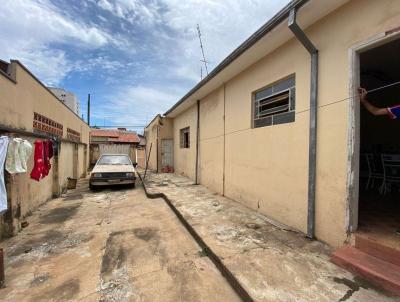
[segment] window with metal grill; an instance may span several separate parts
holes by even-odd
[[[190,148],[190,127],[185,127],[187,128],[180,129],[180,148]]]
[[[253,126],[254,128],[292,122],[295,122],[295,77],[293,76],[287,78],[256,92],[253,94],[254,106]]]

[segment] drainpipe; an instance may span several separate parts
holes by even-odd
[[[159,168],[159,131],[160,125],[159,123],[161,122],[158,122],[156,126],[157,127],[156,130],[156,167],[157,173],[160,173]]]
[[[199,183],[198,171],[199,155],[199,151],[200,133],[199,134],[200,126],[200,100],[197,100],[197,122],[196,141],[196,156],[195,179],[195,184],[198,185]]]
[[[317,107],[318,73],[318,50],[308,38],[302,29],[298,25],[296,22],[296,10],[292,9],[290,12],[289,17],[288,27],[311,55],[311,75],[310,98],[310,118],[309,141],[309,157],[308,192],[308,206],[307,229],[307,237],[313,240],[315,233],[315,201],[316,179],[316,154],[317,132]]]

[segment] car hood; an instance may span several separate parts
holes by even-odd
[[[92,173],[98,173],[117,172],[135,172],[135,170],[133,166],[131,165],[97,165],[93,168]]]

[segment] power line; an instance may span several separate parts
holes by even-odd
[[[108,128],[143,128],[147,125],[106,125],[102,126],[98,125],[94,125],[91,127]],[[400,81],[399,81],[389,84],[385,85],[369,90],[367,90],[367,93],[370,93],[385,89],[390,87],[395,86],[400,84]],[[323,107],[337,103],[347,100],[351,98],[359,96],[357,95],[359,94],[355,94],[348,97],[334,101],[331,102],[320,106],[318,107]]]
[[[96,128],[94,127],[103,128],[142,128],[146,126],[144,125],[94,125],[91,127]]]
[[[372,89],[367,91],[367,93],[369,93],[377,91],[388,88],[393,86],[398,85],[400,84],[400,81],[381,86],[377,88]],[[318,107],[322,107],[337,103],[347,100],[351,98],[359,96],[357,95],[359,94],[355,94],[348,97],[331,102]]]

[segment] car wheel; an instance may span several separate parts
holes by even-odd
[[[136,185],[135,182],[131,184],[131,188],[134,189]]]
[[[92,191],[96,190],[95,189],[95,187],[91,184],[89,184],[89,189]]]

